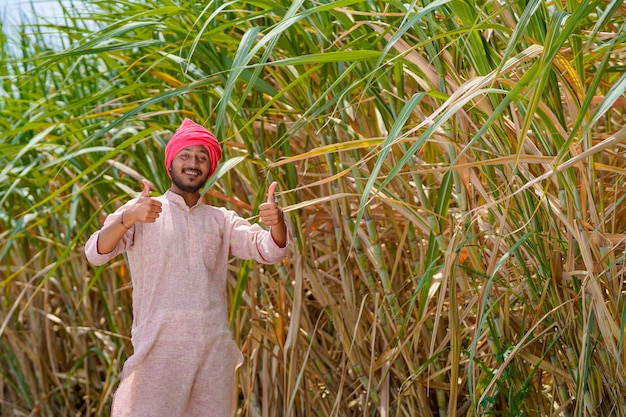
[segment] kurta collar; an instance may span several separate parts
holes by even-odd
[[[195,205],[191,207],[188,207],[183,197],[173,192],[169,189],[164,194],[165,198],[171,201],[181,205],[190,210],[202,204],[202,197],[200,197]]]

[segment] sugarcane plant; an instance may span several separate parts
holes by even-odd
[[[86,264],[83,243],[110,212],[136,194],[142,177],[150,180],[159,194],[170,184],[162,160],[165,143],[185,116],[214,131],[225,153],[217,172],[203,191],[207,203],[234,209],[255,222],[268,180],[279,182],[277,197],[285,210],[291,233],[290,254],[280,266],[264,267],[245,261],[231,262],[228,288],[233,336],[245,356],[239,372],[238,416],[625,416],[624,335],[626,312],[624,296],[626,87],[626,8],[621,1],[471,0],[402,1],[235,1],[151,0],[60,2],[61,20],[34,19],[13,31],[1,30],[0,103],[0,260],[0,414],[8,416],[107,416],[123,362],[131,353],[132,282],[123,256],[100,268]]]

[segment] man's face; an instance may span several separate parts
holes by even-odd
[[[196,145],[183,148],[174,158],[171,164],[170,171],[172,182],[172,187],[174,192],[178,191],[186,193],[196,193],[202,188],[208,179],[210,171],[210,159],[207,151],[205,147],[201,145]]]

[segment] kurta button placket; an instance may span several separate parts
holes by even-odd
[[[193,266],[197,267],[201,264],[201,259],[200,254],[198,249],[199,245],[199,242],[197,234],[197,229],[194,225],[195,216],[194,211],[195,206],[188,209],[188,215],[187,220],[188,226],[188,230],[190,245],[190,249],[191,253],[189,258],[193,260]]]

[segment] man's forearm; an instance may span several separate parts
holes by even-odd
[[[109,253],[115,249],[120,240],[131,227],[123,223],[124,218],[122,213],[119,221],[113,222],[102,228],[98,236],[97,247],[98,253],[103,254]]]
[[[273,239],[277,246],[284,248],[287,242],[287,228],[284,221],[276,225],[270,227],[270,232]]]

